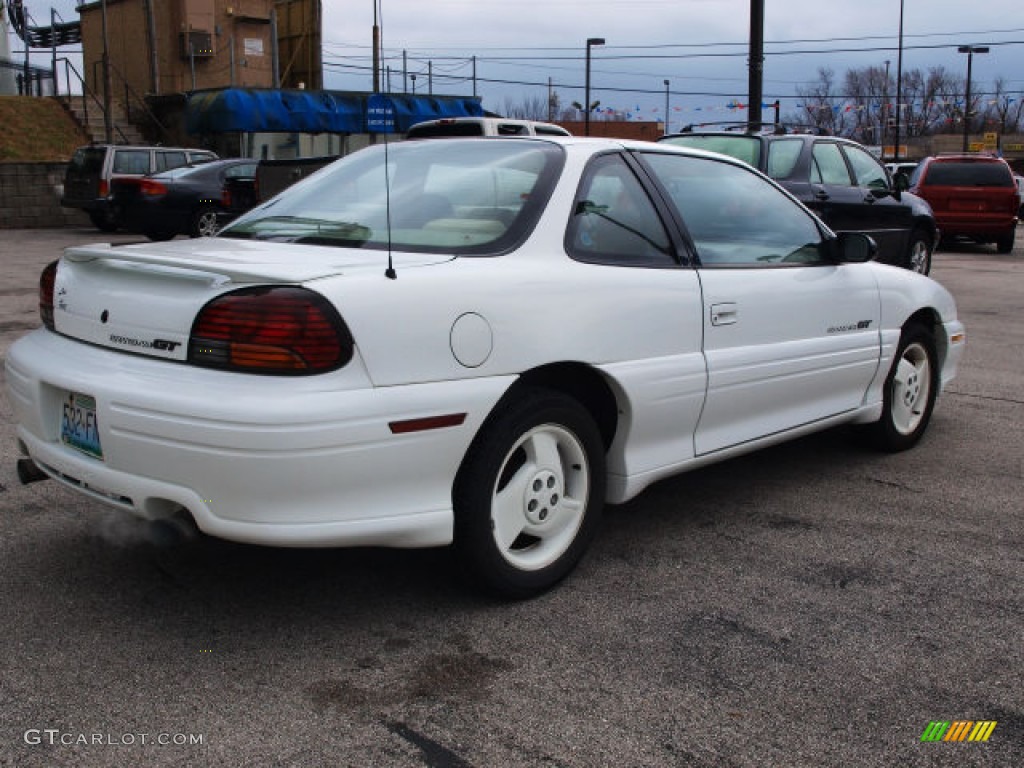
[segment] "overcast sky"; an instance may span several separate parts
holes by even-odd
[[[385,62],[392,69],[391,88],[402,90],[402,51],[407,51],[408,73],[417,73],[416,91],[423,94],[428,86],[428,61],[433,63],[433,93],[458,95],[473,94],[472,57],[476,56],[477,91],[486,108],[500,113],[507,103],[546,97],[550,77],[564,104],[583,100],[585,39],[604,38],[607,44],[592,49],[592,100],[651,119],[662,119],[668,78],[671,124],[730,117],[729,103],[746,99],[750,0],[323,0],[325,81],[328,89],[371,90],[371,35],[376,1],[381,23]],[[830,67],[840,76],[847,68],[889,63],[895,78],[900,0],[765,0],[764,100],[782,97],[784,113],[797,105],[796,88],[815,80],[818,67]],[[1006,78],[1011,90],[1024,91],[1024,14],[1019,0],[904,0],[904,70],[942,66],[961,76],[966,73],[966,57],[955,50],[961,44],[990,45],[990,54],[974,56],[973,78],[975,91],[988,87],[998,75]],[[51,4],[67,20],[76,18],[75,0],[25,0],[32,16],[48,21]],[[40,64],[48,64],[48,53],[39,53]],[[15,38],[11,49],[22,48]]]

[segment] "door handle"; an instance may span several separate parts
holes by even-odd
[[[821,201],[825,201],[830,198],[829,194],[823,189],[817,189],[814,193],[815,199]]]
[[[736,303],[725,303],[713,304],[710,308],[710,321],[713,326],[719,326],[735,324],[738,320],[738,307]]]

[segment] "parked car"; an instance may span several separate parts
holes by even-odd
[[[571,571],[595,535],[604,502],[623,503],[660,478],[839,424],[860,424],[884,450],[910,449],[925,433],[939,392],[954,377],[965,343],[953,296],[928,277],[874,263],[872,239],[859,233],[834,234],[791,195],[752,167],[730,158],[662,144],[595,139],[529,138],[403,142],[355,152],[232,222],[213,239],[74,247],[44,269],[39,287],[43,327],[18,340],[7,352],[5,378],[23,458],[18,473],[29,481],[39,471],[96,500],[148,518],[186,513],[205,533],[231,540],[281,546],[454,546],[476,582],[517,598],[548,588]]]
[[[114,232],[120,227],[119,214],[111,198],[112,184],[116,179],[135,178],[178,167],[218,159],[216,154],[206,150],[186,148],[96,144],[77,148],[66,169],[61,200],[61,206],[84,210],[98,229],[105,232]]]
[[[555,124],[530,120],[488,117],[463,117],[459,118],[446,118],[426,121],[413,125],[406,133],[406,139],[443,138],[482,136],[571,136],[570,132],[564,128]]]
[[[214,236],[221,226],[256,204],[255,174],[258,161],[253,159],[222,159],[195,166],[185,166],[139,178],[114,179],[112,199],[119,211],[121,226],[128,231],[142,233],[153,240],[166,240],[180,234],[196,237]]]
[[[883,164],[889,173],[894,185],[903,190],[907,189],[909,185],[909,179],[918,164],[916,161],[908,161],[904,162],[890,162]]]
[[[1016,174],[1014,177],[1021,203],[1018,210],[1018,219],[1024,217],[1024,177]]]
[[[663,142],[723,153],[744,161],[765,172],[816,213],[836,232],[861,232],[871,235],[878,243],[878,260],[924,274],[930,273],[932,253],[938,241],[938,227],[929,205],[915,195],[906,193],[893,184],[881,163],[862,146],[847,139],[810,133],[796,133],[785,127],[772,125],[766,130],[690,130],[660,138]]]
[[[1012,251],[1021,202],[1021,196],[1007,161],[995,156],[984,154],[955,154],[934,156],[924,159],[910,178],[910,190],[928,201],[934,211],[944,238],[966,237],[978,243],[995,243],[999,253],[1008,253]]]

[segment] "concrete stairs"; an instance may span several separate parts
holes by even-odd
[[[94,143],[106,143],[103,112],[100,104],[90,98],[86,109],[83,96],[72,96],[70,97],[61,97],[61,101]],[[115,100],[111,106],[112,130],[112,141],[116,144],[137,144],[144,145],[148,143],[139,130],[130,120],[122,104]]]

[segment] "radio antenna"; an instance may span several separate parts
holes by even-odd
[[[388,149],[389,145],[388,134],[384,132],[385,175],[385,183],[386,221],[387,237],[388,265],[385,272],[385,276],[389,279],[393,280],[397,279],[397,273],[393,266],[392,243],[392,227],[390,205],[390,178]]]

